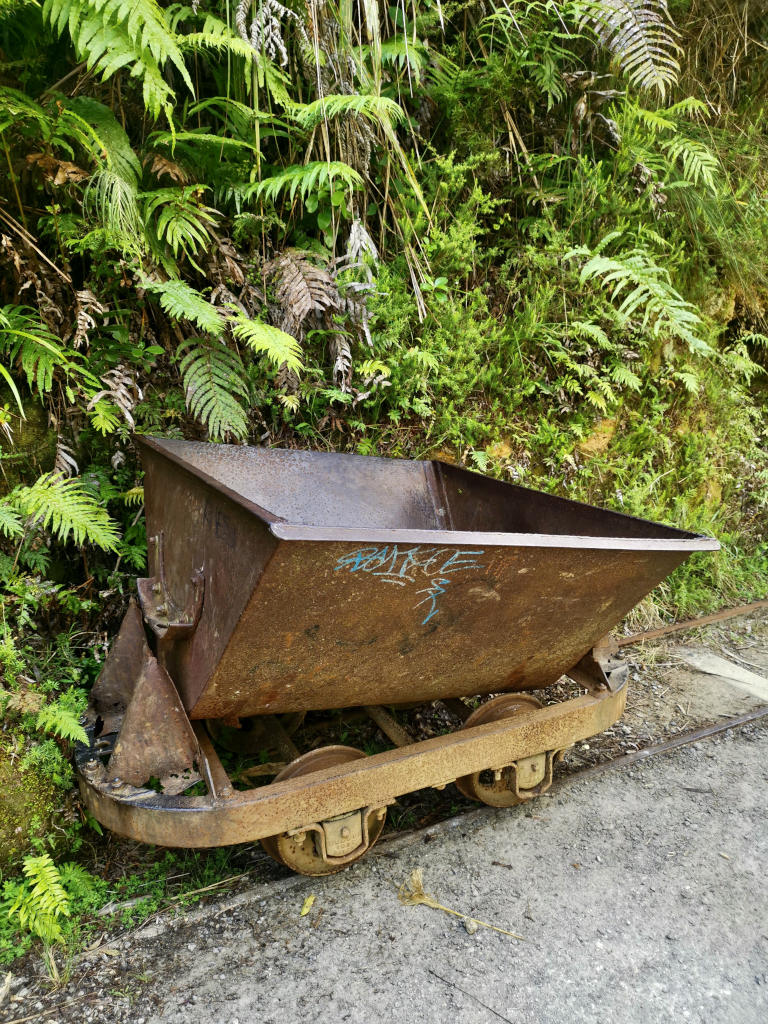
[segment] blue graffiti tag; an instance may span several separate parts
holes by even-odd
[[[338,557],[334,571],[345,570],[351,573],[369,573],[385,582],[404,587],[410,583],[417,583],[426,578],[429,582],[428,586],[416,591],[416,595],[426,595],[414,607],[418,607],[427,604],[427,613],[421,624],[427,624],[439,611],[438,600],[445,593],[452,574],[485,568],[474,556],[484,555],[484,550],[454,549],[447,547],[425,547],[420,545],[404,548],[397,545],[364,547]]]

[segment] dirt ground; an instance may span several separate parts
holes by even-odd
[[[500,812],[482,808],[423,831],[385,840],[363,862],[327,880],[287,877],[276,867],[257,885],[246,879],[235,893],[175,917],[165,913],[134,932],[106,936],[98,950],[73,963],[68,985],[52,992],[38,959],[29,958],[14,966],[0,1021],[113,1021],[133,1024],[291,1022],[322,1012],[340,1021],[367,1022],[371,1017],[438,1022],[457,1015],[467,1021],[654,1021],[761,1022],[768,1020],[768,895],[762,882],[768,857],[768,719],[637,764],[579,780],[578,770],[765,705],[760,679],[768,674],[768,614],[762,613],[623,650],[631,666],[632,687],[627,713],[619,724],[569,753],[563,772],[571,778],[535,803]],[[446,906],[522,936],[523,941],[484,927],[474,928],[446,911],[402,904],[396,892],[421,867],[426,891]],[[712,667],[741,676],[713,675]]]

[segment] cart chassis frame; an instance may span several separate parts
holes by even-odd
[[[613,660],[613,652],[606,648],[593,649],[567,675],[589,690],[586,695],[496,721],[400,747],[340,765],[244,791],[234,789],[200,722],[195,724],[198,768],[208,791],[204,796],[173,795],[131,785],[110,775],[103,759],[114,745],[114,735],[97,737],[95,724],[88,724],[89,745],[79,744],[76,755],[82,799],[89,812],[112,831],[142,842],[171,847],[206,848],[256,840],[292,831],[319,830],[324,820],[390,804],[399,796],[426,787],[441,788],[458,777],[486,770],[501,770],[519,760],[546,752],[559,752],[608,728],[621,717],[626,703],[627,666]]]

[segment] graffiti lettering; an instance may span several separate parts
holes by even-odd
[[[459,549],[447,547],[436,547],[387,545],[383,547],[373,546],[361,548],[338,558],[334,571],[347,571],[351,573],[368,573],[386,582],[402,587],[422,581],[426,577],[430,585],[416,591],[416,596],[425,595],[415,606],[415,609],[427,604],[423,626],[439,613],[438,600],[445,592],[454,574],[484,568],[476,556],[484,555],[484,550]]]

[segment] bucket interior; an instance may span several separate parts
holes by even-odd
[[[156,439],[153,446],[161,447],[176,461],[256,505],[279,520],[295,526],[447,531],[661,539],[693,538],[697,535],[626,515],[603,510],[489,478],[446,463],[434,461],[415,461],[330,453],[258,448]]]

